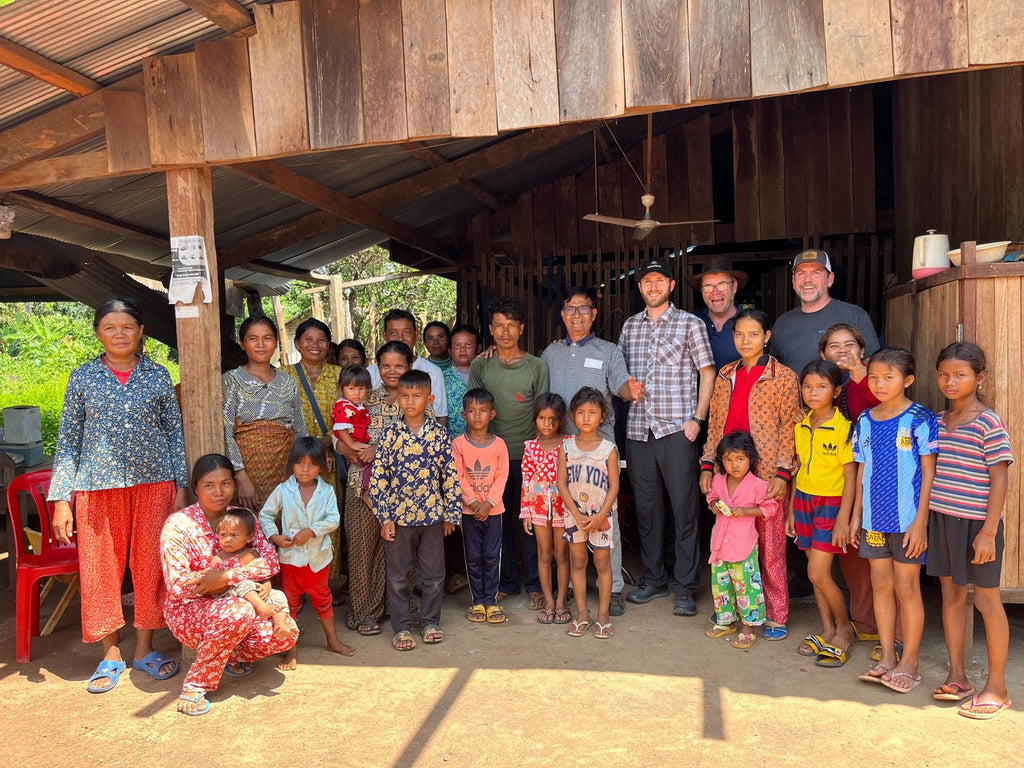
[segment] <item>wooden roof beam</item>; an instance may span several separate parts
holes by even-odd
[[[102,89],[55,108],[39,116],[0,132],[0,172],[35,160],[55,155],[72,147],[102,134],[105,130],[105,116],[104,94],[107,89]],[[142,75],[139,73],[110,86],[109,90],[142,90]]]
[[[436,151],[424,142],[408,142],[401,145],[402,149],[433,168],[440,167],[449,163],[448,159]],[[509,205],[511,201],[504,201],[489,191],[473,179],[467,179],[458,185],[493,211],[501,210]]]
[[[0,64],[47,83],[57,88],[71,93],[77,96],[84,96],[100,89],[100,84],[74,71],[36,53],[8,39],[0,37]]]
[[[0,267],[31,275],[36,275],[54,279],[60,279],[68,277],[80,271],[81,267],[69,258],[32,247],[24,246],[8,242],[0,242]]]
[[[573,123],[525,132],[479,151],[362,195],[355,200],[380,209],[402,204],[502,168],[558,146],[592,130],[595,123]],[[324,234],[343,225],[347,220],[323,209],[291,222],[218,249],[219,262],[222,269],[238,266]]]
[[[36,188],[57,184],[68,184],[80,181],[136,175],[145,173],[135,170],[109,171],[109,155],[105,149],[81,154],[38,159],[0,170],[0,193],[10,191]]]
[[[329,278],[289,265],[271,262],[261,259],[257,259],[243,266],[253,272],[280,277],[290,280],[296,279],[316,283],[323,283],[326,287],[330,282]]]
[[[253,15],[243,6],[234,0],[181,0],[182,3],[209,20],[231,35],[248,36],[255,34],[256,30]]]
[[[331,213],[340,218],[375,230],[428,253],[450,264],[456,264],[456,257],[451,248],[423,231],[415,229],[384,215],[376,208],[360,200],[350,198],[270,160],[224,166],[230,170],[262,185]]]
[[[169,237],[152,230],[127,223],[101,213],[93,211],[56,199],[30,192],[5,193],[4,199],[9,203],[42,213],[137,241],[157,246],[170,251]]]

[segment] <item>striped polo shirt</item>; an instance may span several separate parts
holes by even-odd
[[[945,421],[946,411],[938,416],[938,434],[939,452],[930,503],[931,510],[956,517],[984,520],[987,515],[987,507],[990,488],[990,467],[1001,462],[1012,463],[1013,459],[1008,435],[1000,417],[990,409],[986,409],[974,419],[951,430],[947,428]]]

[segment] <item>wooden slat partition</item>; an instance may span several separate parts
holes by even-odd
[[[625,92],[623,60],[623,40],[619,0],[554,0],[554,22],[558,80],[559,120],[566,121],[590,119],[605,116],[619,115],[624,112]]]
[[[228,38],[215,42],[197,44],[195,51],[202,116],[205,159],[211,161],[244,157],[253,158],[258,156],[254,115],[253,95],[248,46],[245,38]]]
[[[250,70],[252,82],[256,139],[258,154],[263,157],[308,151],[309,145],[305,87],[299,87],[305,80],[304,62],[299,3],[292,1],[252,7],[258,33],[248,39]]]
[[[729,100],[749,97],[751,93],[750,13],[748,0],[689,0],[687,4],[690,35],[690,53],[691,94],[694,100]]]
[[[970,0],[968,19],[969,28],[968,37],[970,45],[969,55],[971,64],[995,64],[1012,61],[1016,53],[1015,48],[1024,36],[1024,2],[1020,0]]]
[[[402,0],[402,25],[406,89],[407,131],[410,138],[445,136],[451,132],[449,101],[447,28],[445,14],[445,0]]]
[[[803,90],[827,84],[822,0],[750,0],[750,24],[751,82],[753,95],[771,95]]]
[[[494,135],[497,131],[497,116],[495,95],[491,0],[447,0],[446,8],[450,95],[449,99],[451,132],[453,136],[473,136]]]
[[[830,85],[835,86],[883,79],[893,77],[891,16],[889,0],[858,0],[854,3],[847,0],[823,0],[822,4],[825,35],[825,46],[828,80]]]
[[[409,137],[406,106],[406,85],[404,60],[401,0],[362,0],[359,10],[359,32],[361,59],[364,141],[369,144],[403,140]]]
[[[143,61],[144,84],[147,104],[147,118],[151,158],[154,166],[198,165],[203,162],[203,131],[199,100],[193,97],[199,92],[195,53],[148,58]]]
[[[950,70],[966,67],[968,63],[967,14],[967,0],[950,0],[929,5],[928,12],[924,12],[920,3],[915,0],[891,0],[892,48],[895,75],[917,74]]]
[[[516,129],[535,125],[554,124],[559,122],[558,85],[552,0],[492,0],[494,59],[498,124],[499,130]]]
[[[686,104],[690,102],[690,72],[688,26],[685,0],[629,0],[621,4],[625,105],[627,109],[661,105]]]
[[[301,16],[305,63],[310,147],[316,149],[357,144],[363,141],[363,112],[361,92],[361,56],[360,52],[358,0],[303,0]]]

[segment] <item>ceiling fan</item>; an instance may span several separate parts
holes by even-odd
[[[646,181],[644,193],[641,197],[641,203],[645,209],[642,219],[634,220],[601,215],[597,212],[583,216],[584,220],[633,228],[633,240],[642,241],[656,229],[662,226],[672,226],[709,223],[714,223],[720,220],[700,220],[665,222],[659,222],[651,216],[650,209],[656,200],[651,191],[652,115],[648,114],[646,154]],[[631,168],[639,181],[643,182],[630,163]],[[595,169],[596,167],[596,136],[595,138]]]

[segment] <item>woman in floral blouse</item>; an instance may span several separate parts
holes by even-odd
[[[130,566],[134,591],[134,620],[137,636],[133,667],[161,681],[176,674],[179,665],[152,647],[153,630],[165,626],[162,609],[164,587],[160,572],[159,541],[161,527],[170,513],[185,505],[188,481],[180,410],[168,371],[139,352],[143,328],[139,306],[131,299],[111,299],[95,312],[94,329],[105,352],[76,369],[70,376],[64,400],[48,499],[55,502],[53,529],[59,542],[68,543],[73,535],[75,515],[80,568],[83,642],[102,642],[104,657],[88,684],[88,691],[99,694],[113,689],[126,667],[119,650],[120,628],[125,625],[120,592],[126,565]]]
[[[223,374],[222,381],[224,421],[226,452],[235,469],[239,504],[257,512],[277,485],[285,480],[289,474],[286,464],[295,437],[307,435],[307,430],[295,380],[274,368],[270,362],[278,343],[277,328],[267,317],[255,315],[244,320],[239,331],[240,344],[248,359],[247,364]]]
[[[170,631],[185,645],[196,649],[196,657],[183,681],[177,711],[190,715],[203,715],[211,709],[205,693],[218,689],[222,674],[239,677],[249,674],[255,661],[276,653],[284,653],[295,646],[298,631],[293,619],[287,617],[285,629],[275,631],[273,618],[260,618],[251,604],[241,597],[210,598],[224,587],[234,586],[245,579],[263,583],[281,570],[275,548],[269,543],[258,524],[249,543],[259,557],[247,565],[236,565],[223,570],[210,569],[211,558],[221,549],[216,529],[220,518],[228,508],[235,491],[234,469],[228,457],[211,453],[198,459],[192,472],[192,487],[199,501],[168,518],[161,534],[161,553],[164,579],[167,585],[167,597],[164,610]]]

